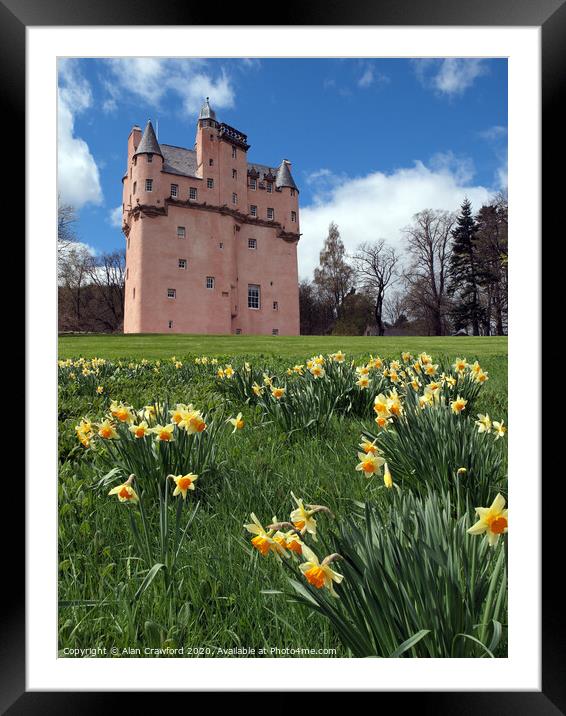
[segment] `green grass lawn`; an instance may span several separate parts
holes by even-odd
[[[108,359],[130,358],[160,359],[191,354],[228,356],[235,355],[258,355],[297,358],[307,357],[316,353],[326,353],[342,350],[352,355],[373,354],[395,355],[404,350],[414,352],[427,351],[434,355],[464,356],[481,358],[487,356],[507,356],[507,337],[414,337],[308,336],[286,337],[218,335],[152,334],[121,335],[90,334],[84,335],[63,336],[59,338],[59,358],[79,357],[100,357]]]

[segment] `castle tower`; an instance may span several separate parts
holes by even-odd
[[[244,133],[218,120],[207,97],[198,115],[194,149],[159,143],[150,120],[143,131],[135,125],[128,140],[128,169],[123,178],[123,228],[126,239],[126,278],[124,332],[236,333],[295,335],[299,333],[297,245],[299,239],[298,190],[291,174],[291,163],[284,159],[278,168],[248,162],[249,143]]]

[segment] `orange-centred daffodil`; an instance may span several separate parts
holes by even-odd
[[[132,486],[134,479],[134,475],[130,475],[126,482],[113,488],[109,491],[108,495],[117,495],[118,500],[121,502],[138,502],[139,498]]]
[[[264,557],[270,552],[274,553],[277,557],[285,556],[289,556],[284,546],[273,538],[274,530],[266,531],[254,513],[250,515],[252,522],[244,525],[246,530],[255,536],[251,540],[253,547],[259,551]]]
[[[282,398],[285,392],[285,388],[281,387],[272,387],[271,391],[271,395],[276,399],[278,400]]]
[[[374,474],[378,474],[385,462],[384,458],[377,454],[358,452],[358,458],[360,461],[356,468],[357,471],[361,471],[368,477]]]
[[[150,430],[155,434],[155,438],[156,442],[172,442],[174,439],[173,433],[174,429],[174,425],[173,423],[163,426],[159,424]]]
[[[458,395],[455,401],[451,401],[450,405],[452,412],[456,414],[460,414],[465,408],[468,401],[464,399]]]
[[[333,597],[339,597],[334,588],[334,583],[341,583],[344,577],[329,566],[332,562],[342,558],[337,554],[328,555],[320,564],[318,557],[308,546],[303,545],[302,550],[303,555],[306,561],[301,564],[299,568],[308,582],[317,589],[328,588]]]
[[[114,425],[111,421],[107,419],[98,425],[98,435],[104,439],[118,439],[119,437]]]
[[[129,426],[129,431],[133,434],[135,438],[139,439],[145,437],[149,431],[149,427],[147,421],[143,420],[137,425],[133,424]]]
[[[486,534],[487,539],[490,546],[496,546],[500,536],[508,531],[508,510],[504,509],[505,505],[505,498],[500,494],[498,494],[489,508],[478,507],[475,511],[479,519],[474,525],[467,530],[468,533],[473,535]]]
[[[172,496],[181,495],[184,501],[186,498],[188,490],[195,490],[195,483],[198,478],[198,475],[191,473],[187,473],[189,474],[176,476],[174,475],[167,476],[174,481],[176,486]]]
[[[242,417],[242,413],[241,412],[235,417],[237,418],[230,418],[226,421],[228,422],[234,426],[234,430],[232,432],[234,433],[239,430],[243,429],[245,423]]]

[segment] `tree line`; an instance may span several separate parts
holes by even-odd
[[[79,240],[77,232],[77,215],[72,206],[59,203],[58,212],[58,324],[60,332],[120,332],[123,326],[125,278],[125,251],[120,251],[93,255]]]
[[[361,243],[352,255],[347,255],[337,224],[331,223],[312,280],[302,280],[299,287],[301,334],[361,335],[367,333],[378,335],[394,334],[449,335],[461,332],[474,335],[503,335],[507,333],[507,240],[508,210],[506,197],[500,193],[474,215],[470,201],[466,198],[457,213],[440,210],[425,209],[414,216],[411,224],[402,230],[403,239],[401,249],[394,248],[384,239]]]

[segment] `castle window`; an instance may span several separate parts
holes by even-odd
[[[214,141],[214,135],[212,134],[210,134],[210,141]]]
[[[153,187],[153,180],[151,179],[146,179],[145,182],[145,191],[147,192],[151,192]]]
[[[237,151],[236,147],[233,146],[232,149],[232,158],[237,158]]]
[[[189,199],[192,200],[196,200],[197,198],[197,189],[194,187],[190,187],[189,190]]]
[[[254,238],[249,238],[248,241],[248,248],[251,249],[256,249],[257,247],[257,240]]]
[[[178,185],[176,184],[171,184],[171,197],[173,198],[177,198],[178,194]]]
[[[275,336],[279,335],[279,329],[275,328],[273,328],[272,331],[272,335]]]
[[[296,222],[297,220],[297,215],[295,211],[291,211],[291,222]]]
[[[133,165],[136,166],[137,164],[137,156],[133,156]]]
[[[129,268],[127,268],[126,271],[126,280],[130,279],[129,278]]]
[[[260,309],[260,285],[248,285],[248,308],[253,309]]]
[[[178,268],[181,269],[186,269],[187,267],[187,260],[185,259],[180,258],[179,260],[178,258]]]
[[[209,289],[214,289],[215,283],[215,278],[210,276],[206,277],[206,288]]]
[[[133,298],[135,301],[136,290],[134,286],[133,289]]]
[[[295,196],[295,189],[291,188],[290,190],[290,194],[292,198],[293,197]]]
[[[176,289],[170,288],[168,288],[167,291],[167,297],[173,299],[177,298],[176,297]]]
[[[257,181],[255,178],[251,178],[249,181],[249,185],[250,189],[255,190],[256,190],[257,186]]]
[[[136,193],[137,183],[138,182],[134,181],[133,186],[133,192],[134,196]]]
[[[242,332],[241,328],[236,328],[235,333],[238,335],[240,335]]]
[[[223,249],[224,247],[224,245],[221,241],[219,244],[219,249]]]
[[[181,239],[185,239],[186,235],[186,231],[184,226],[178,226],[177,229],[177,238]]]
[[[266,188],[266,189],[268,193],[272,193],[273,189],[272,183],[270,182],[268,182]]]
[[[169,329],[173,328],[173,322],[174,321],[170,320],[168,322],[168,327]]]
[[[130,237],[128,237],[127,244],[127,248],[130,249]]]
[[[274,209],[272,208],[267,208],[267,219],[269,220],[273,220],[274,218]]]
[[[237,171],[236,169],[232,169],[232,177],[233,179],[237,179]]]
[[[232,202],[233,204],[237,204],[238,202],[238,197],[236,193],[233,193],[232,196]]]
[[[153,161],[153,154],[148,154],[147,157],[147,162],[150,163]]]
[[[208,178],[207,181],[207,188],[212,189],[214,186],[214,181],[212,178]]]
[[[256,217],[257,215],[257,206],[255,205],[250,205],[250,215]]]
[[[209,166],[213,166],[214,165],[214,161],[211,157],[209,160]]]
[[[273,304],[273,309],[274,311],[278,311],[278,301],[274,301]]]

